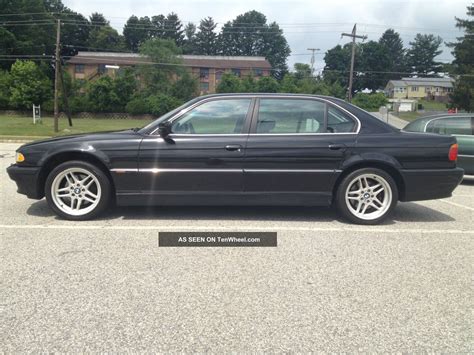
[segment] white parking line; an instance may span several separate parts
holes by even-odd
[[[221,227],[193,226],[194,227],[162,226],[125,226],[77,225],[0,225],[0,229],[69,229],[104,230],[141,230],[164,231],[194,231],[198,230],[203,231],[242,231],[246,232],[253,231],[297,231],[320,232],[354,232],[377,233],[401,233],[452,234],[474,234],[474,230],[464,230],[416,229],[386,229],[378,227],[369,228],[357,227],[331,227],[327,228],[315,227],[241,227],[237,226]]]
[[[474,211],[474,208],[464,205],[449,201],[443,200],[442,199],[438,201],[442,202],[459,207],[464,208],[469,210]]]

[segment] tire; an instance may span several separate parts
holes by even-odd
[[[393,212],[398,200],[398,191],[397,186],[393,178],[386,172],[380,169],[374,168],[363,168],[352,172],[342,179],[338,187],[335,200],[337,208],[344,218],[356,224],[371,225],[378,224],[389,216]]]
[[[59,217],[69,220],[88,220],[96,217],[106,209],[110,202],[112,189],[110,181],[103,171],[95,165],[82,161],[70,161],[59,165],[51,171],[46,180],[45,187],[45,195],[49,206]]]

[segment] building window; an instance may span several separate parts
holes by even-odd
[[[84,73],[85,65],[83,64],[76,64],[75,67],[75,73]]]
[[[232,74],[233,74],[238,77],[241,77],[241,70],[237,68],[233,68],[232,70]]]
[[[209,90],[209,83],[207,82],[201,82],[200,85],[200,91],[204,92],[208,92]]]
[[[99,64],[98,67],[98,73],[103,74],[107,72],[107,69],[105,64]]]
[[[216,74],[215,78],[216,82],[217,82],[221,81],[222,77],[222,75],[225,73],[222,71],[217,71]]]
[[[209,68],[200,68],[200,79],[203,79],[208,80],[209,78]]]
[[[412,86],[411,89],[412,92],[418,92],[418,89],[420,89],[416,86]]]
[[[258,68],[256,69],[255,70],[255,76],[259,77],[263,76],[263,70],[259,68]]]

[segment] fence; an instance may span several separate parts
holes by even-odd
[[[145,120],[151,120],[157,117],[150,114],[133,115],[126,113],[105,113],[83,112],[73,113],[72,116],[73,119],[122,119]],[[0,110],[0,115],[10,116],[27,117],[32,117],[32,112],[30,111],[4,110]],[[43,112],[42,115],[44,117],[53,117],[53,114],[50,112]],[[67,118],[66,112],[61,112],[59,116],[61,118]]]

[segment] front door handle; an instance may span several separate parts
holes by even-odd
[[[329,144],[328,148],[331,150],[339,150],[344,149],[347,147],[343,144]]]
[[[242,146],[240,145],[226,145],[225,148],[227,151],[240,151],[242,148]]]

